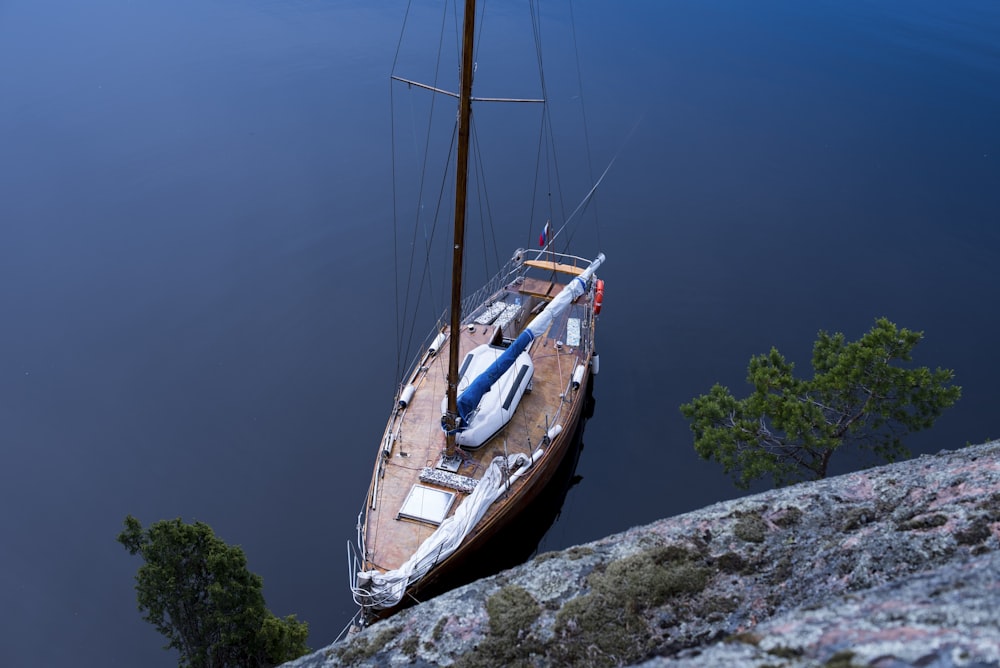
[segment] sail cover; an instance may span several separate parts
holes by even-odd
[[[533,339],[544,334],[554,320],[574,301],[586,291],[587,283],[598,267],[602,264],[604,257],[603,253],[588,266],[586,270],[567,284],[554,299],[548,303],[543,311],[539,313],[519,336],[497,360],[471,382],[458,398],[457,403],[458,411],[464,425],[468,426],[470,418],[486,394],[508,370],[526,349]],[[509,420],[508,414],[502,424]],[[492,436],[494,429],[486,437]]]
[[[487,344],[480,345],[469,353],[458,388],[461,393],[458,398],[462,424],[455,435],[456,443],[467,448],[478,448],[488,441],[510,421],[532,380],[534,373],[534,361],[526,349],[530,337],[526,337],[505,349]],[[447,411],[447,398],[442,400],[442,412]]]
[[[514,363],[517,359],[527,348],[536,335],[526,329],[488,368],[476,377],[457,399],[457,408],[464,424],[468,425],[471,415],[479,405],[483,397],[490,389]]]

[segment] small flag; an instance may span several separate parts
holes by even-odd
[[[551,239],[551,228],[550,223],[551,222],[547,221],[539,238],[539,246],[544,248]]]

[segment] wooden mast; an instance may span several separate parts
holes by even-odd
[[[473,43],[475,19],[475,0],[466,0],[464,13],[461,78],[459,97],[457,165],[452,279],[450,315],[449,362],[447,384],[447,412],[442,418],[442,426],[447,433],[446,442],[446,456],[453,457],[455,453],[455,431],[458,427],[457,390],[460,351],[462,282],[468,171],[473,71]]]

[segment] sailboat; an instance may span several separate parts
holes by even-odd
[[[454,224],[452,237],[450,307],[399,384],[386,426],[376,447],[372,477],[358,522],[356,542],[349,545],[350,588],[365,620],[385,617],[447,584],[451,575],[490,544],[489,540],[532,509],[532,502],[545,490],[568,453],[588,401],[587,390],[600,365],[595,349],[595,331],[604,296],[604,282],[596,277],[605,255],[583,257],[553,250],[548,222],[537,250],[518,249],[504,267],[481,288],[463,300],[463,277],[474,63],[475,0],[466,0],[462,20],[459,92],[455,93],[401,78],[405,83],[458,99]]]

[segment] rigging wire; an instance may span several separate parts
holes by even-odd
[[[414,217],[415,221],[405,282],[405,287],[402,309],[399,305],[400,275],[398,259],[394,253],[394,266],[396,290],[397,351],[396,370],[397,381],[402,377],[404,366],[415,342],[417,318],[408,318],[417,248],[417,236],[421,227],[420,220],[424,205],[424,196],[426,181],[437,95],[432,95],[424,143],[423,158],[418,177],[418,193]],[[424,225],[424,270],[417,293],[413,313],[419,312],[420,296],[423,292],[423,287],[428,278],[432,240],[438,219],[435,214],[429,236]],[[436,87],[440,80],[448,13],[447,4],[442,12],[433,79],[433,83]],[[393,144],[393,212],[394,241],[396,240],[399,223],[397,212],[396,161],[395,144]],[[401,32],[392,71],[395,76],[403,36]],[[405,17],[409,16],[409,3]],[[449,147],[449,164],[452,151]],[[395,123],[395,114],[393,113],[393,126]],[[390,89],[394,80],[390,79]],[[416,136],[414,128],[414,141]]]
[[[402,376],[401,343],[401,336],[402,330],[401,323],[399,273],[398,196],[395,174],[396,170],[395,160],[396,150],[396,126],[394,108],[394,88],[391,77],[389,83],[390,113],[390,141],[392,181],[392,218],[394,285],[394,293],[396,345],[396,368],[393,380],[397,380]]]
[[[431,145],[435,114],[440,114],[436,93],[432,93],[422,152],[419,169],[416,208],[413,212],[414,225],[405,277],[401,276],[403,262],[399,222],[400,212],[397,155],[401,127],[393,113],[391,139],[393,155],[393,230],[397,343],[396,378],[400,379],[405,371],[402,366],[409,360],[422,326],[418,316],[427,288],[434,304],[445,297],[432,295],[436,285],[441,290],[447,289],[448,281],[445,277],[438,282],[432,266],[432,247],[442,212],[448,208],[444,198],[457,130],[456,120],[435,207],[432,213],[427,206],[430,168],[432,162]],[[581,201],[569,215],[561,183],[561,175],[548,88],[544,68],[540,0],[529,0],[528,7],[542,101],[533,191],[527,219],[529,247],[533,236],[539,205],[548,211],[548,221],[553,223],[554,233],[548,240],[550,247],[568,248],[573,236],[567,226],[580,213],[588,209],[593,202],[596,191],[620,153],[621,149]],[[486,167],[474,118],[471,125],[473,152],[472,164],[474,188],[479,200],[484,268],[492,262],[501,267],[498,235],[486,180]],[[454,28],[456,56],[460,62],[460,12],[455,0],[450,0],[440,17],[437,53],[434,63],[433,86],[439,88],[447,45],[445,37]],[[588,179],[593,183],[593,164],[583,92],[581,64],[575,14],[570,0],[570,23],[585,142]],[[485,5],[481,5],[476,45],[477,55],[483,40]],[[391,69],[395,75],[400,63],[403,35],[401,31]],[[403,31],[413,22],[413,4],[409,0],[403,22]],[[397,94],[390,80],[390,100],[395,110]],[[412,130],[415,149],[419,143],[415,123]],[[595,206],[595,225],[599,242],[600,227]],[[423,254],[419,250],[421,230],[423,234]],[[422,254],[424,266],[422,271],[417,267]],[[489,258],[491,239],[494,258]],[[433,216],[430,224],[425,220],[428,215]]]
[[[644,113],[636,121],[632,128],[599,178],[577,206],[553,235],[555,239],[581,210],[585,210],[587,206],[592,199],[602,181],[606,176],[626,145],[641,123],[644,117]]]
[[[580,65],[580,61],[573,1],[569,0],[570,22],[577,75],[577,83],[583,127],[589,181],[594,182],[593,176],[592,155],[587,120],[585,98],[584,99],[582,72]],[[600,224],[595,202],[594,216],[597,246],[601,248]]]
[[[403,359],[409,359],[414,345],[414,338],[417,334],[418,315],[422,298],[425,293],[433,295],[433,276],[430,270],[434,264],[431,260],[431,252],[432,242],[436,233],[438,222],[441,218],[441,210],[445,206],[448,181],[447,175],[457,140],[458,127],[456,123],[453,127],[452,137],[449,146],[444,172],[439,187],[429,236],[425,231],[425,250],[420,282],[415,292],[416,298],[411,317],[407,318],[410,325],[406,348]],[[442,280],[443,289],[447,287],[447,280]],[[410,275],[412,278],[413,272],[411,265]],[[438,299],[444,300],[443,293]],[[414,234],[414,249],[416,235]]]
[[[477,24],[478,35],[475,40],[474,62],[478,62],[478,56],[483,40],[483,33],[486,22],[485,20],[486,14],[486,1],[477,2],[477,8],[481,6],[481,11],[479,11],[479,15],[476,20]]]
[[[500,260],[498,239],[489,198],[485,168],[485,162],[482,155],[482,145],[479,140],[475,118],[475,106],[473,106],[470,118],[470,128],[472,135],[470,143],[474,157],[472,162],[480,213],[479,219],[481,223],[480,229],[483,249],[483,266],[488,277],[494,272],[489,271],[490,264],[488,239],[492,242],[493,252],[493,261],[497,271],[502,265]],[[484,41],[483,36],[486,23],[487,2],[476,3],[480,14],[477,18],[477,29],[478,35],[475,41],[474,67],[478,66],[478,55]],[[463,268],[463,281],[469,268],[466,264]]]
[[[542,105],[541,120],[541,133],[538,152],[540,162],[544,147],[544,154],[546,159],[541,164],[545,165],[546,181],[546,196],[549,206],[549,219],[553,219],[552,202],[552,172],[554,164],[554,160],[548,149],[548,142],[551,138],[551,127],[547,122],[549,115],[549,100],[544,73],[539,8],[535,0],[530,0],[528,4],[535,50],[535,54],[542,99],[546,101]],[[528,221],[529,228],[527,236],[530,244],[533,230],[533,216]],[[535,194],[533,200],[537,197],[538,179],[536,175],[535,188]]]
[[[543,66],[543,44],[539,4],[534,0],[530,0],[529,5],[529,12],[531,16],[533,33],[534,37],[539,80],[542,92],[542,98],[546,101],[543,105],[542,120],[546,159],[547,187],[546,195],[549,202],[549,220],[557,220],[565,215],[566,207],[564,200],[556,141],[549,102],[550,99]],[[557,236],[553,235],[546,245],[551,246]],[[568,250],[568,238],[563,250]],[[532,235],[529,229],[529,242]]]
[[[409,18],[410,10],[412,6],[412,0],[410,0],[407,4],[404,14],[403,22],[400,31],[400,33],[393,59],[391,72],[395,73],[402,45],[403,36],[406,31],[406,26]]]
[[[472,139],[471,144],[473,148],[474,158],[473,164],[475,168],[473,172],[479,204],[481,227],[480,226],[483,257],[483,266],[486,270],[487,277],[495,272],[490,271],[489,244],[487,244],[487,226],[494,251],[493,259],[498,272],[500,265],[497,238],[489,197],[481,145],[478,140],[477,127],[474,116],[470,116]]]
[[[392,181],[393,258],[394,276],[394,293],[396,345],[396,371],[394,379],[398,379],[402,376],[401,343],[402,330],[401,321],[399,279],[399,263],[398,250],[399,246],[398,231],[398,197],[396,179],[396,166],[395,162],[396,150],[396,132],[394,92],[393,80],[390,76],[389,81],[390,115],[390,141]],[[412,4],[411,0],[407,4],[390,72],[395,73]]]
[[[538,147],[536,151],[535,170],[534,181],[535,187],[532,192],[531,202],[529,210],[528,222],[528,238],[530,243],[538,196],[538,190],[537,186],[540,176],[542,165],[542,149],[544,145],[544,123],[540,118],[538,141]]]

